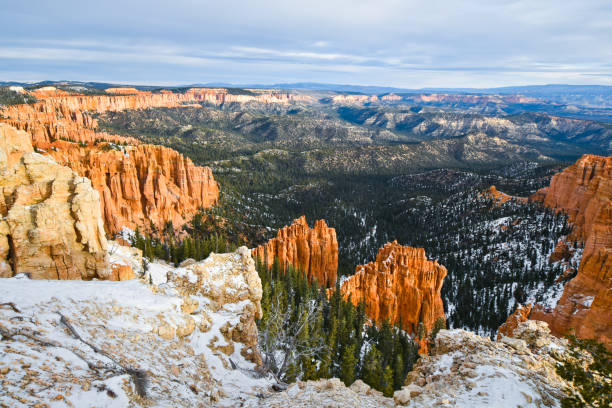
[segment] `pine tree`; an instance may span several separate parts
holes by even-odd
[[[383,375],[381,386],[381,390],[385,396],[389,397],[393,397],[394,387],[394,380],[393,371],[390,366],[386,366],[384,370]]]
[[[348,386],[352,384],[356,380],[355,368],[357,364],[358,360],[355,356],[355,344],[351,344],[345,347],[342,357],[341,370],[341,375],[340,379]]]
[[[381,355],[376,346],[372,344],[364,360],[362,371],[362,377],[363,381],[372,387],[376,389],[381,389],[382,382],[383,378],[383,369],[381,363]]]

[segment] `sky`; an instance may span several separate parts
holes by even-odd
[[[612,0],[536,0],[514,1],[490,0],[259,0],[146,0],[42,0],[0,0],[0,81],[76,80],[163,86],[200,83],[268,84],[302,82],[390,86],[409,88],[436,87],[486,87],[556,83],[612,85]]]

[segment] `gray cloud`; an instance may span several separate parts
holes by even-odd
[[[96,2],[61,0],[53,2],[31,0],[4,4],[0,20],[0,80],[74,79],[132,83],[175,84],[201,82],[281,82],[308,81],[415,87],[438,86],[489,86],[548,83],[612,84],[612,4],[607,0],[560,1],[444,0],[381,0],[375,1],[351,0],[271,1],[239,0],[215,1],[193,0],[153,1],[132,0]]]

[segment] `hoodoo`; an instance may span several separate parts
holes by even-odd
[[[101,197],[102,212],[106,233],[115,234],[125,227],[151,232],[151,227],[161,230],[170,221],[176,229],[190,220],[199,208],[207,208],[215,204],[218,199],[219,190],[210,168],[195,166],[191,160],[169,148],[139,144],[138,140],[97,131],[97,121],[86,112],[99,112],[156,107],[175,107],[195,97],[171,93],[124,95],[103,95],[97,96],[67,95],[64,91],[50,90],[36,95],[43,100],[31,105],[18,105],[7,107],[2,111],[6,122],[29,133],[34,147],[52,157],[60,164],[69,167],[83,177],[88,177]]]
[[[381,322],[387,319],[392,323],[402,323],[404,329],[410,333],[416,333],[418,325],[421,321],[427,333],[431,331],[437,318],[445,318],[441,295],[441,291],[444,279],[447,274],[446,268],[438,263],[427,259],[424,249],[403,246],[394,241],[379,249],[375,262],[357,266],[355,274],[344,281],[340,289],[342,295],[346,298],[350,297],[355,306],[361,302],[365,303],[366,314],[377,322]]]
[[[305,215],[293,221],[292,225],[280,229],[276,237],[253,250],[253,256],[270,267],[277,258],[285,270],[288,263],[302,270],[311,282],[316,279],[320,286],[333,287],[336,283],[338,264],[338,245],[335,228],[329,228],[324,220],[317,220],[312,230],[308,225]]]

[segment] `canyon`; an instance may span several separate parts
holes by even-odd
[[[338,244],[335,229],[328,227],[324,220],[316,221],[313,228],[309,227],[305,215],[293,221],[291,225],[279,229],[276,237],[252,250],[253,257],[270,268],[277,259],[284,271],[290,263],[294,267],[299,268],[307,277],[310,282],[316,281],[320,286],[329,287],[334,287],[336,283],[338,264]]]
[[[377,323],[387,320],[393,324],[402,323],[403,329],[412,334],[417,334],[419,323],[423,325],[425,333],[430,333],[437,319],[444,319],[444,311],[441,295],[442,284],[447,273],[446,268],[435,261],[427,260],[424,249],[403,246],[394,241],[385,245],[378,253],[374,262],[357,266],[355,274],[343,281],[340,290],[343,297],[352,301],[356,305],[364,301],[366,314]]]

